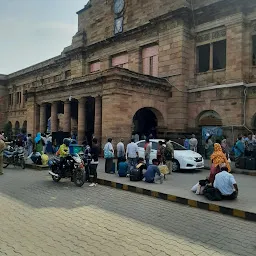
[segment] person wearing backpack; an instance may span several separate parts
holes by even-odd
[[[166,143],[166,147],[164,151],[164,155],[165,161],[169,171],[169,174],[172,174],[172,169],[174,154],[174,149],[172,144],[170,140],[168,139],[166,139],[165,142]]]

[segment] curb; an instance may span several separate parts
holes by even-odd
[[[249,171],[250,170],[244,171],[242,171],[234,169],[235,170],[231,170],[231,173],[240,174],[251,176],[256,176],[256,170],[254,171],[255,170]],[[206,166],[202,169],[209,170],[210,170],[210,167]]]
[[[207,203],[189,199],[177,196],[159,192],[151,190],[141,188],[134,186],[129,185],[115,182],[98,178],[98,183],[102,185],[108,186],[114,188],[132,192],[141,194],[161,199],[189,206],[205,210],[212,211],[216,212],[235,217],[242,218],[242,219],[256,222],[256,213],[248,212],[240,210],[227,207],[220,206],[213,203]]]
[[[26,162],[25,167],[29,169],[33,169],[38,171],[49,170],[49,166],[47,164],[46,166],[31,164],[27,164]]]

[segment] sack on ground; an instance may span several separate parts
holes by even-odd
[[[167,166],[166,165],[163,165],[159,166],[159,168],[160,173],[164,174],[162,175],[167,175],[169,172],[169,170]]]

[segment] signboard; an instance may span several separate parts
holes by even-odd
[[[221,137],[223,135],[223,131],[221,127],[211,126],[203,126],[202,129],[202,138],[204,142],[209,136],[209,135],[213,135],[213,137]]]

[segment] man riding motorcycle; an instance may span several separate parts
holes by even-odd
[[[60,163],[61,176],[64,177],[65,177],[65,169],[64,171],[63,166],[69,153],[69,146],[71,141],[69,140],[71,139],[66,138],[63,140],[63,144],[61,145],[59,149]]]

